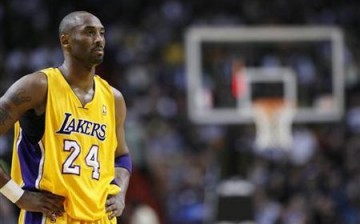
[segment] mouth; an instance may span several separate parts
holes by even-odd
[[[96,47],[98,48],[94,48],[93,51],[94,52],[99,54],[103,54],[104,53],[104,49],[100,47]]]

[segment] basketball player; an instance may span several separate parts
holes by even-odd
[[[94,73],[95,67],[103,61],[105,42],[103,25],[97,17],[85,11],[79,11],[68,14],[61,22],[59,29],[60,41],[64,55],[64,62],[59,68],[49,68],[24,76],[12,85],[0,100],[0,134],[6,133],[15,123],[15,138],[11,178],[0,167],[0,192],[11,201],[21,208],[19,223],[32,224],[54,223],[79,224],[95,224],[116,223],[116,217],[122,214],[125,203],[125,196],[131,171],[131,161],[124,135],[124,122],[126,114],[126,106],[122,94]]]

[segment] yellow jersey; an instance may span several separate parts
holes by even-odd
[[[115,151],[117,146],[115,112],[115,100],[111,86],[97,75],[94,76],[94,93],[93,98],[90,102],[83,106],[79,99],[61,73],[58,68],[50,68],[40,71],[47,75],[48,87],[46,108],[44,120],[43,134],[38,142],[33,140],[31,132],[22,127],[22,120],[15,125],[15,135],[12,169],[12,178],[26,190],[45,190],[65,197],[64,207],[67,215],[74,219],[88,221],[98,220],[106,216],[105,205],[107,196],[119,193],[121,188],[114,184],[115,172],[114,162],[115,158]],[[32,121],[31,126],[39,125]]]

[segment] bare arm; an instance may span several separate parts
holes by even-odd
[[[13,84],[7,91],[0,99],[0,134],[5,134],[24,113],[30,109],[34,109],[39,112],[44,106],[46,100],[47,86],[47,81],[45,75],[41,73],[32,73],[34,74],[27,75],[23,77]],[[0,166],[0,188],[6,184],[10,179],[10,178],[4,171]]]
[[[127,154],[129,154],[129,150],[127,144],[126,145],[124,126],[126,115],[126,105],[123,97],[121,93],[117,91],[115,95],[116,107],[116,113],[117,133],[117,137],[118,145],[116,151],[115,157],[118,157]],[[121,188],[124,196],[125,196],[127,189],[130,176],[130,174],[128,170],[124,168],[116,168],[116,178],[117,178]]]
[[[33,108],[38,115],[44,113],[47,93],[47,81],[46,76],[42,73],[38,72],[36,73],[30,74],[23,77],[13,84],[0,99],[0,134],[5,134],[24,113]],[[48,215],[54,211],[58,213],[62,212],[63,208],[62,204],[63,198],[46,192],[41,193],[25,191],[16,203],[19,207],[29,211],[34,211],[46,213]],[[0,165],[0,189],[5,189],[4,186],[11,182],[11,178]]]
[[[126,143],[125,136],[124,126],[126,115],[126,105],[123,97],[121,93],[117,90],[113,89],[115,97],[115,102],[116,124],[116,132],[118,144],[117,149],[116,147],[115,158],[123,155],[129,154],[129,150]],[[110,198],[107,203],[107,210],[112,212],[110,218],[121,215],[125,206],[125,198],[130,178],[130,174],[128,170],[120,167],[116,167],[115,170],[116,181],[120,186],[121,190],[120,194],[116,197]],[[120,203],[117,205],[116,207],[116,203]]]

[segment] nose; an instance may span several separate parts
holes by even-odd
[[[96,44],[99,44],[104,43],[105,39],[103,35],[104,34],[99,33],[101,32],[96,32],[95,39],[96,40],[94,40]]]

